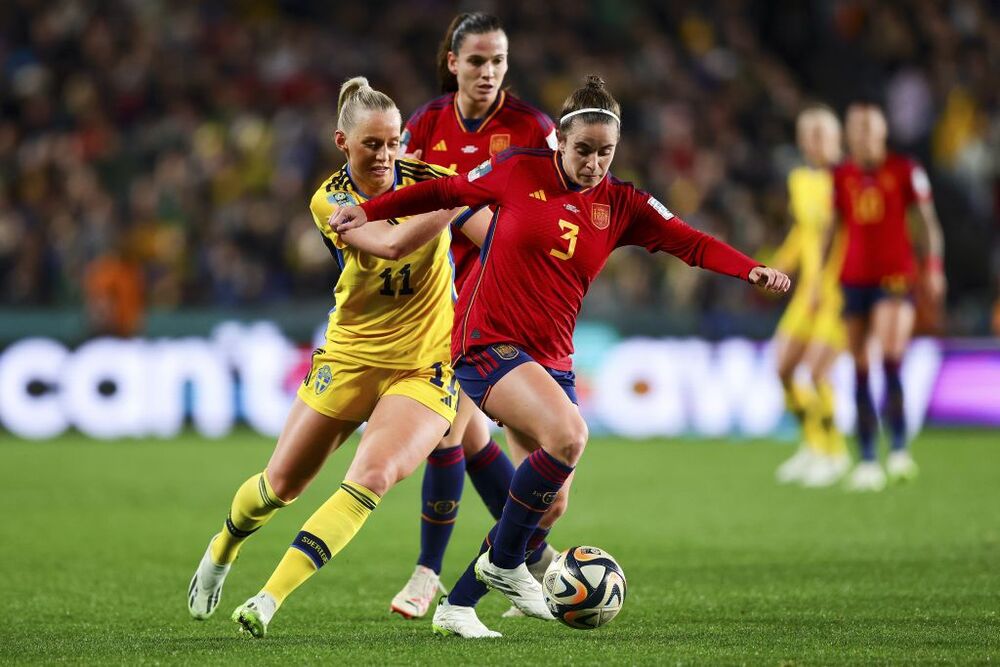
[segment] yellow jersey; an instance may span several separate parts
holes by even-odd
[[[831,170],[802,166],[792,170],[788,177],[789,208],[793,219],[793,228],[773,259],[774,265],[790,270],[798,269],[797,294],[810,294],[819,280],[822,287],[824,298],[839,296],[839,280],[840,266],[843,260],[843,243],[839,233],[834,240],[834,247],[826,264],[822,265],[823,240],[833,220],[833,180]]]
[[[310,206],[314,220],[341,271],[334,293],[335,307],[330,311],[325,350],[328,354],[375,367],[401,369],[421,368],[450,358],[450,341],[455,299],[453,269],[449,253],[451,233],[443,233],[411,254],[394,261],[379,258],[351,247],[328,228],[327,220],[337,207],[357,204],[368,199],[355,185],[346,165],[331,176],[313,195]],[[396,159],[394,188],[404,187],[421,181],[453,175],[453,171],[416,160]],[[391,219],[387,224],[406,224],[406,218]]]

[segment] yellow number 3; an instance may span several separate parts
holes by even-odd
[[[576,224],[560,219],[559,222],[559,227],[567,232],[560,237],[568,242],[568,247],[565,252],[555,249],[550,249],[550,255],[562,260],[568,260],[573,257],[575,250],[579,228]]]

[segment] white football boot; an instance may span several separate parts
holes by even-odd
[[[904,449],[903,450],[893,451],[889,454],[886,465],[889,481],[896,482],[912,481],[919,474],[919,469],[908,450]]]
[[[545,573],[554,558],[559,552],[548,543],[545,550],[538,561],[527,566],[530,574],[541,584]],[[526,616],[523,612],[515,606],[512,605],[509,609],[502,614],[502,618],[516,618]]]
[[[190,582],[188,594],[188,606],[189,612],[194,619],[201,620],[209,618],[214,612],[221,599],[222,587],[232,564],[218,565],[213,562],[211,556],[211,545],[215,538],[213,536]]]
[[[457,606],[449,604],[446,596],[442,596],[434,613],[432,623],[432,633],[442,636],[456,636],[469,639],[496,638],[502,637],[501,633],[489,629],[478,618],[474,607]]]
[[[847,491],[862,492],[879,492],[885,489],[887,481],[885,473],[877,462],[871,461],[862,461],[857,464],[849,476],[846,483]]]
[[[527,616],[547,620],[554,620],[544,598],[542,587],[529,572],[527,566],[523,562],[513,569],[501,568],[489,562],[489,551],[486,551],[476,560],[474,568],[477,579],[489,588],[499,591],[507,597],[511,603]]]
[[[850,459],[847,455],[835,456],[824,456],[816,457],[813,463],[806,471],[801,479],[801,485],[806,488],[822,488],[834,485],[844,477],[850,468]]]
[[[806,443],[802,443],[794,455],[781,464],[776,470],[775,475],[776,481],[781,484],[788,484],[800,481],[813,462],[817,457],[812,448]]]
[[[439,576],[431,569],[421,565],[417,565],[410,579],[401,591],[393,598],[390,608],[390,613],[396,613],[408,620],[423,617],[427,612],[432,601],[439,591],[447,593],[440,582]]]
[[[256,638],[262,638],[266,635],[267,627],[278,607],[276,600],[269,594],[262,591],[249,599],[233,612],[231,619],[241,626],[241,633],[245,632]]]

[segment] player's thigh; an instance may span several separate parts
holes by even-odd
[[[811,343],[806,353],[804,362],[808,368],[814,382],[818,382],[828,377],[834,365],[842,352],[842,348],[833,346],[822,340],[818,340]]]
[[[359,426],[359,422],[336,419],[319,413],[296,396],[274,450],[266,468],[268,479],[276,495],[284,501],[291,501],[299,495],[320,470],[330,453],[339,447]]]
[[[779,376],[783,382],[790,381],[794,374],[795,369],[799,364],[807,347],[807,340],[794,337],[779,331],[774,340],[775,352],[775,360]]]
[[[479,450],[470,452],[466,445],[467,433],[472,429],[474,430],[473,424],[477,413],[482,414],[472,400],[462,392],[459,391],[456,415],[448,432],[441,441],[437,448],[442,449],[462,445],[467,458]]]
[[[351,465],[344,478],[361,485],[382,496],[398,482],[411,474],[435,448],[448,428],[450,422],[443,415],[409,396],[393,394],[383,396],[379,401],[368,422]]]
[[[491,420],[475,404],[472,400],[466,397],[471,413],[463,434],[462,441],[464,452],[467,458],[475,455],[484,449],[491,439]]]
[[[537,362],[532,361],[519,365],[508,372],[494,384],[484,400],[484,411],[512,429],[523,434],[532,442],[538,443],[548,453],[564,463],[575,465],[585,447],[588,434],[586,425],[576,405],[570,400],[562,386]]]
[[[915,309],[913,304],[909,299],[901,298],[889,298],[879,301],[875,306],[872,318],[872,326],[874,334],[879,342],[884,356],[888,359],[901,360],[912,336],[915,319]]]

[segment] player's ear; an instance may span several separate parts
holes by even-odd
[[[565,152],[567,138],[557,127],[556,131],[557,145],[557,150],[561,153]]]
[[[334,142],[338,149],[339,149],[346,154],[348,153],[347,145],[347,141],[346,134],[341,130],[337,129],[334,133]]]
[[[448,69],[453,75],[457,76],[458,72],[458,57],[453,51],[449,51],[447,55],[447,65]]]

